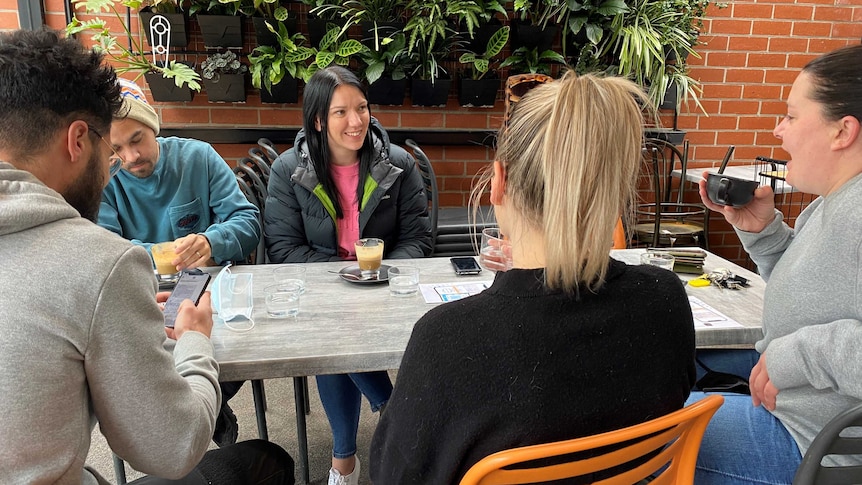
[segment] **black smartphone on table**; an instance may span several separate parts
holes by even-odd
[[[473,275],[481,273],[482,269],[474,257],[469,256],[467,257],[453,257],[449,259],[454,268],[457,275]]]
[[[191,270],[181,272],[172,292],[165,304],[164,310],[165,322],[165,326],[173,328],[181,302],[186,299],[192,300],[196,305],[206,289],[211,277],[209,274],[199,270]]]

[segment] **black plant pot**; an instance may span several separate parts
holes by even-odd
[[[407,84],[407,79],[394,80],[389,77],[382,77],[368,87],[368,102],[372,104],[385,105],[403,105],[405,97]]]
[[[488,22],[480,26],[473,31],[474,35],[472,39],[469,37],[469,33],[463,21],[459,27],[459,31],[464,39],[468,39],[468,44],[469,50],[480,54],[485,52],[490,39],[502,26],[501,21],[496,18],[491,18]]]
[[[185,86],[181,88],[176,86],[174,79],[170,78],[165,78],[159,73],[145,73],[145,78],[150,89],[154,101],[165,102],[188,102],[193,100],[195,91]]]
[[[539,53],[551,48],[556,37],[559,27],[556,25],[548,25],[544,28],[537,26],[523,23],[513,20],[512,38],[511,41],[513,50],[523,46],[529,49],[538,48]]]
[[[260,91],[261,103],[298,103],[298,83],[296,79],[289,76],[285,76],[280,83],[271,86],[272,89],[271,94],[265,87],[261,87]]]
[[[678,85],[675,83],[670,83],[666,91],[659,109],[671,109],[676,110],[679,96],[678,93]]]
[[[342,29],[346,23],[346,19],[322,19],[314,17],[308,14],[307,21],[307,26],[309,34],[310,46],[319,46],[322,39],[328,30],[327,28],[327,24],[333,24],[337,25]]]
[[[150,23],[152,18],[157,15],[165,17],[170,25],[170,39],[168,45],[170,47],[184,47],[188,45],[187,18],[184,13],[168,14],[157,14],[151,11],[151,7],[144,7],[139,13],[143,30],[144,30],[148,44],[152,46],[153,42],[151,36],[151,32]],[[157,27],[157,35],[164,31]]]
[[[206,89],[207,96],[209,102],[245,102],[246,98],[245,83],[245,74],[218,74],[212,79],[203,79]]]
[[[402,30],[405,26],[405,22],[376,22],[364,21],[360,23],[361,29],[361,42],[368,47],[377,51],[380,51],[380,46],[376,45],[379,40]],[[375,24],[376,26],[376,38],[375,35]]]
[[[216,48],[220,47],[229,48],[243,48],[242,22],[240,16],[212,15],[203,15],[197,14],[197,20],[200,27],[205,47],[210,48]]]
[[[274,18],[252,17],[257,45],[262,46],[278,46],[279,42],[278,37],[267,28],[266,22],[273,26],[274,29],[279,30],[279,21]],[[293,18],[289,18],[282,22],[285,26],[289,34],[298,33],[297,19]]]
[[[496,101],[498,92],[501,86],[500,79],[494,78],[485,78],[477,80],[462,77],[459,81],[459,90],[458,97],[460,105],[466,107],[475,107],[492,108]]]
[[[438,107],[447,105],[448,96],[451,86],[451,79],[437,79],[433,81],[427,80],[413,79],[411,83],[411,98],[413,106],[425,106]]]

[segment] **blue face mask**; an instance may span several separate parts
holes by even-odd
[[[230,264],[222,269],[213,281],[210,288],[213,309],[225,323],[235,319],[242,319],[252,321],[253,305],[252,282],[252,275],[247,273],[233,274],[230,270]]]

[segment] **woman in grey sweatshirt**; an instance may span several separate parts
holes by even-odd
[[[722,213],[732,226],[767,283],[764,301],[763,326],[764,338],[756,343],[756,362],[750,372],[751,396],[728,395],[706,432],[698,461],[696,484],[790,484],[801,459],[814,437],[832,417],[862,401],[862,301],[862,182],[862,91],[858,88],[862,73],[862,45],[854,45],[823,55],[805,66],[793,85],[787,101],[787,113],[773,132],[791,158],[787,166],[786,181],[799,191],[820,196],[801,213],[792,229],[775,206],[771,187],[758,187],[753,201],[741,209],[717,205],[708,199],[705,182],[700,183],[700,196],[709,209]],[[827,457],[827,464],[862,464],[859,459]],[[704,397],[702,393],[693,393],[690,402]],[[747,352],[737,351],[743,361]]]

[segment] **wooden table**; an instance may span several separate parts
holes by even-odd
[[[436,305],[426,303],[420,294],[405,298],[391,297],[386,284],[360,284],[343,281],[335,272],[352,263],[348,262],[307,263],[307,291],[301,298],[300,314],[295,318],[273,319],[266,315],[263,293],[264,286],[274,282],[273,269],[279,265],[236,266],[232,271],[253,273],[254,328],[246,332],[234,332],[217,321],[212,337],[216,357],[220,366],[220,379],[224,381],[294,377],[297,408],[297,426],[300,454],[299,460],[304,479],[308,483],[307,442],[305,432],[304,377],[326,374],[398,369],[415,321]],[[696,340],[698,348],[722,346],[749,347],[762,336],[761,316],[765,284],[759,276],[709,252],[705,262],[705,271],[725,268],[750,280],[751,287],[741,290],[720,289],[714,286],[697,288],[686,286],[687,292],[742,324],[743,328],[697,329]],[[421,283],[490,282],[494,274],[486,271],[477,276],[455,276],[448,258],[429,258],[413,260],[385,260],[384,264],[412,264],[421,269]],[[630,264],[638,264],[643,249],[611,250],[612,257]],[[258,381],[255,391],[259,427],[265,432],[262,392]],[[685,281],[697,275],[679,275]]]

